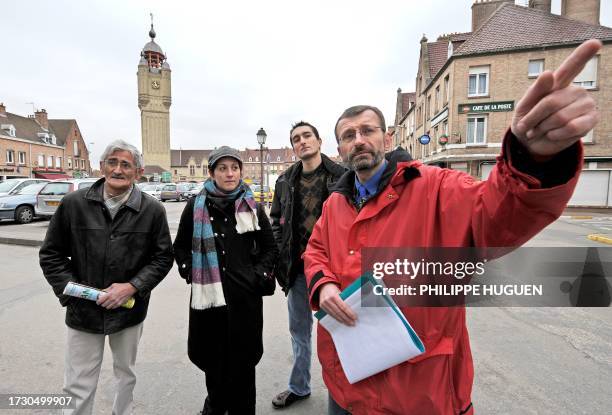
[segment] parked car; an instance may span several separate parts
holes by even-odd
[[[45,187],[38,194],[36,206],[36,215],[46,217],[50,217],[54,214],[62,199],[65,195],[76,190],[87,188],[93,185],[98,179],[94,178],[89,178],[85,179],[77,179],[63,180],[47,183]]]
[[[38,193],[46,186],[47,182],[42,182],[40,183],[34,183],[22,188],[16,193],[9,195],[0,196],[0,219],[10,219],[22,224],[29,223],[35,218],[35,207]]]
[[[264,185],[263,190],[263,201],[266,203],[272,203],[273,197],[273,191],[271,191],[267,185]],[[250,186],[250,187],[254,195],[255,201],[260,202],[261,202],[261,186],[257,184],[254,184]]]
[[[188,200],[191,196],[192,198],[191,190],[197,186],[197,183],[189,182],[185,182],[187,183],[179,183],[178,182],[177,187],[182,193],[183,199]]]
[[[201,191],[204,185],[204,182],[200,182],[202,183],[197,183],[195,187],[194,187],[188,192],[189,198],[196,197]]]
[[[159,183],[150,183],[145,186],[141,187],[141,191],[150,195],[154,197],[159,200],[160,200],[160,196],[161,190],[164,186],[163,184]]]
[[[45,183],[50,182],[50,180],[44,179],[22,178],[13,178],[0,182],[0,196],[14,194],[18,193],[22,189],[32,184],[41,183]]]
[[[183,188],[179,188],[179,185],[171,183],[163,186],[160,194],[160,198],[161,202],[165,202],[165,201],[169,200],[184,201],[183,192]]]

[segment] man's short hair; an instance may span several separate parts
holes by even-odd
[[[311,124],[307,122],[303,121],[300,121],[292,125],[292,127],[290,131],[290,143],[293,149],[293,147],[292,134],[295,129],[299,127],[304,127],[302,126],[310,127],[312,131],[317,139],[317,140],[321,140],[317,128],[315,127]]]
[[[138,149],[134,146],[130,144],[123,140],[119,139],[114,141],[109,144],[104,151],[101,156],[101,160],[104,161],[112,154],[117,151],[126,151],[132,154],[136,169],[139,169],[143,167],[144,163],[142,155]]]
[[[367,105],[358,105],[349,108],[344,111],[338,119],[336,123],[334,128],[334,132],[336,139],[337,143],[339,143],[339,139],[337,131],[337,127],[339,123],[342,119],[351,118],[355,117],[364,112],[370,110],[374,112],[378,117],[380,122],[379,125],[383,132],[387,131],[384,116],[381,110],[376,107]]]

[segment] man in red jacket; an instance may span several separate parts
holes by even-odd
[[[578,47],[555,72],[545,71],[527,91],[516,107],[511,126],[504,138],[496,166],[487,181],[479,182],[462,172],[425,166],[400,150],[384,155],[391,144],[391,135],[387,133],[382,113],[376,107],[360,106],[348,108],[337,121],[335,130],[339,152],[351,168],[339,181],[314,229],[304,256],[311,305],[315,310],[321,308],[338,321],[350,326],[357,324],[356,316],[338,294],[360,275],[362,249],[368,247],[449,247],[520,246],[560,216],[575,187],[582,164],[582,146],[579,139],[595,126],[599,118],[594,101],[584,89],[571,85],[572,80],[601,46],[601,41],[590,40]],[[473,368],[464,307],[403,307],[402,311],[425,345],[426,353],[351,385],[347,382],[330,334],[318,324],[317,349],[325,383],[330,391],[329,414],[473,414],[471,396]]]

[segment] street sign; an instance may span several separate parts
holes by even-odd
[[[477,103],[463,104],[459,104],[458,111],[460,114],[465,113],[471,113],[494,112],[509,112],[514,110],[514,101],[505,101],[501,102]]]
[[[425,145],[429,144],[430,140],[430,136],[426,134],[424,135],[423,135],[419,138],[419,142],[423,145]]]
[[[169,172],[162,172],[161,178],[162,182],[171,182],[171,173]]]

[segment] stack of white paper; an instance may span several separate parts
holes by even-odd
[[[341,297],[352,309],[358,317],[355,327],[347,326],[341,323],[321,310],[315,314],[321,325],[329,331],[334,342],[343,369],[348,381],[352,384],[419,355],[425,352],[423,344],[395,303],[390,297],[374,295],[372,288],[379,283],[370,276],[366,276],[358,279],[341,293]],[[364,306],[375,303],[380,306]]]

